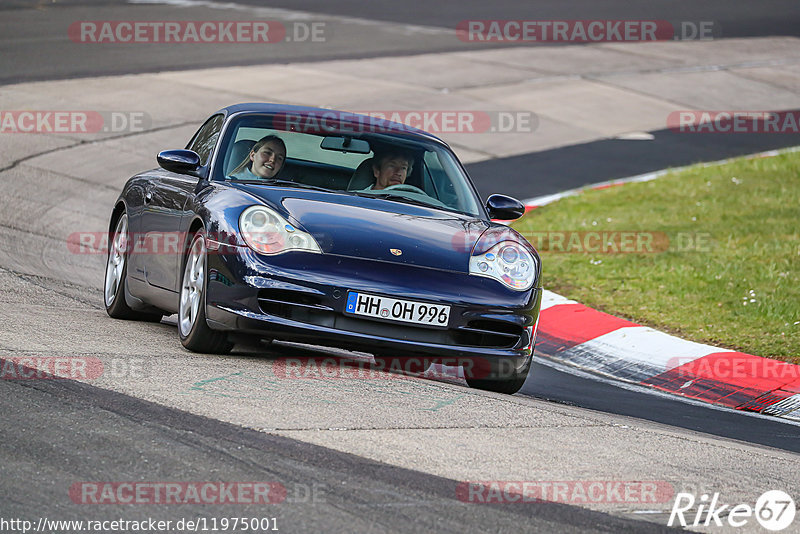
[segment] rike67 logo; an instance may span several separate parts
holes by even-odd
[[[780,531],[785,529],[793,523],[796,512],[795,502],[788,494],[780,490],[773,490],[763,493],[756,501],[754,507],[744,502],[736,505],[724,504],[720,501],[720,494],[716,492],[712,495],[704,494],[698,499],[691,493],[677,493],[667,525],[685,527],[714,526],[741,527],[752,523],[753,517],[765,529],[772,531]]]

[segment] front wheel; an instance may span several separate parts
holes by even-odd
[[[493,379],[481,378],[474,378],[469,376],[465,376],[466,381],[471,388],[507,394],[513,394],[519,391],[526,380],[531,364],[532,359],[530,357],[522,369],[511,372],[510,376],[506,377]]]
[[[226,334],[210,329],[206,322],[205,306],[206,284],[206,258],[205,235],[201,230],[193,235],[189,249],[182,278],[178,319],[178,328],[181,341],[184,347],[194,352],[221,354],[229,352],[233,346]]]

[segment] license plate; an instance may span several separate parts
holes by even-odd
[[[345,312],[349,314],[391,321],[425,325],[446,328],[449,322],[450,306],[399,299],[349,291]]]

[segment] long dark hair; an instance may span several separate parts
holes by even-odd
[[[266,144],[273,141],[283,148],[285,154],[286,152],[286,146],[284,141],[276,135],[270,134],[260,139],[255,143],[250,152],[246,155],[241,163],[228,174],[233,175],[247,168],[250,168],[250,154],[255,153]]]

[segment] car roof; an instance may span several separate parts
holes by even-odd
[[[342,122],[357,125],[361,128],[368,127],[373,127],[375,132],[383,134],[409,138],[418,138],[422,140],[433,141],[445,146],[449,146],[443,140],[423,130],[399,123],[376,117],[340,110],[271,103],[240,103],[220,109],[216,114],[223,113],[227,116],[240,113],[263,113],[267,114],[292,113],[305,114],[322,118],[324,114],[337,113],[342,113]]]

